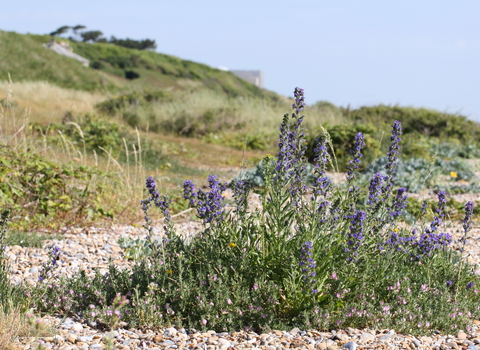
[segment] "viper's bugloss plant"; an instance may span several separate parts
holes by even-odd
[[[346,177],[349,184],[355,179],[358,173],[358,169],[361,162],[362,154],[362,150],[365,145],[365,139],[363,134],[359,132],[355,137],[354,146],[350,153],[351,153],[352,157],[347,168],[347,173]]]
[[[51,245],[49,249],[49,259],[46,263],[42,264],[42,266],[39,277],[38,276],[38,281],[41,282],[46,280],[53,276],[54,272],[54,270],[58,267],[58,263],[57,263],[60,258],[60,248],[54,245]]]
[[[446,196],[441,191],[433,220],[428,227],[425,222],[409,224],[403,220],[407,201],[406,188],[393,188],[402,132],[400,121],[393,124],[387,163],[383,174],[375,174],[365,189],[358,175],[366,139],[361,132],[356,135],[346,178],[346,184],[333,184],[327,172],[330,162],[328,134],[324,133],[315,144],[315,163],[311,173],[307,172],[306,145],[303,125],[304,91],[296,87],[292,115],[285,114],[281,123],[277,158],[269,155],[262,160],[260,166],[265,185],[253,190],[260,200],[260,207],[249,208],[250,188],[241,178],[228,185],[214,175],[208,176],[206,192],[188,180],[184,182],[184,198],[196,212],[203,225],[199,234],[187,237],[176,233],[168,211],[169,199],[159,194],[154,179],[147,179],[148,198],[142,202],[148,235],[152,240],[151,221],[147,212],[155,206],[161,210],[172,229],[166,230],[168,242],[160,241],[162,252],[139,262],[130,270],[119,270],[113,265],[105,276],[97,275],[92,279],[81,273],[76,279],[63,281],[62,288],[47,288],[43,295],[45,300],[62,300],[62,291],[74,290],[73,296],[64,296],[68,302],[56,306],[47,302],[46,309],[75,313],[101,321],[96,315],[92,315],[92,308],[106,310],[113,305],[117,294],[128,296],[130,303],[123,308],[122,320],[131,324],[153,327],[171,325],[200,329],[231,330],[243,328],[262,330],[297,327],[327,329],[346,327],[362,328],[371,326],[420,333],[436,330],[450,331],[467,328],[471,320],[480,317],[480,297],[475,287],[480,282],[472,267],[451,248],[452,237],[444,229]],[[464,222],[465,233],[470,230],[473,205],[467,203]],[[227,205],[225,193],[228,186],[233,192],[232,205]]]

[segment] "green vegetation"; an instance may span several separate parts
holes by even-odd
[[[32,293],[35,306],[44,312],[82,315],[105,326],[110,326],[112,314],[133,327],[161,327],[166,325],[215,331],[288,329],[292,327],[326,329],[350,327],[361,328],[365,327],[392,328],[398,331],[421,334],[435,330],[446,332],[463,329],[480,316],[478,285],[480,281],[477,270],[451,248],[452,237],[444,232],[447,204],[446,193],[439,191],[437,205],[417,205],[413,200],[408,204],[404,189],[394,187],[402,129],[397,120],[392,129],[385,177],[375,173],[367,189],[359,180],[359,165],[366,138],[360,133],[356,134],[345,186],[334,186],[325,175],[330,159],[328,151],[330,141],[326,133],[316,141],[314,179],[308,193],[303,120],[297,113],[302,112],[303,91],[296,88],[297,102],[292,118],[286,115],[282,121],[278,157],[266,156],[261,167],[265,185],[258,190],[262,207],[249,212],[249,194],[252,189],[245,181],[237,180],[232,183],[234,209],[227,211],[223,193],[227,186],[214,175],[208,177],[208,189],[196,187],[191,180],[183,182],[184,197],[204,225],[200,233],[187,239],[175,231],[170,212],[171,200],[160,192],[153,177],[147,178],[148,197],[141,202],[146,221],[147,240],[123,240],[119,242],[129,258],[138,261],[132,270],[119,270],[111,263],[108,274],[88,277],[82,272],[70,279],[44,281]],[[150,211],[154,206],[164,214],[164,236],[154,240]],[[464,239],[469,233],[475,204],[468,202],[464,209]],[[421,212],[420,219],[406,225],[405,207]]]
[[[9,73],[14,81],[48,81],[62,87],[67,88],[92,91],[98,89],[105,89],[109,90],[125,85],[116,77],[97,71],[85,67],[79,62],[70,58],[60,55],[55,52],[44,47],[43,44],[49,42],[50,36],[24,35],[11,32],[0,31],[0,47],[2,47],[2,53],[0,53],[0,74],[1,80],[7,80]]]
[[[0,207],[11,211],[11,235],[6,234],[6,213],[2,219],[1,243],[41,247],[44,237],[28,231],[40,227],[54,230],[66,225],[83,225],[101,221],[133,223],[150,214],[153,204],[165,215],[168,241],[135,239],[120,242],[128,258],[138,262],[132,271],[110,268],[110,274],[91,279],[80,273],[75,279],[49,280],[57,288],[47,288],[47,282],[28,290],[32,298],[25,298],[25,288],[9,285],[7,260],[0,256],[0,299],[5,312],[33,306],[48,313],[85,315],[90,305],[95,305],[96,322],[110,326],[112,309],[122,313],[122,321],[142,327],[169,325],[220,330],[250,327],[259,330],[297,326],[308,328],[328,328],[372,326],[422,333],[432,329],[446,331],[465,326],[479,314],[478,275],[452,248],[442,219],[462,220],[478,210],[445,198],[445,193],[480,192],[473,159],[479,156],[480,125],[461,116],[422,109],[383,105],[349,110],[324,101],[305,107],[306,120],[284,118],[279,149],[278,119],[293,102],[243,81],[232,74],[170,56],[103,43],[70,42],[75,52],[92,60],[89,68],[41,47],[50,37],[0,32],[0,44],[10,53],[0,61],[0,74],[21,81],[18,100],[10,83],[5,98],[0,98]],[[201,238],[184,239],[173,232],[169,215],[192,207],[204,223]],[[212,175],[204,187],[206,174],[227,168],[221,177],[231,180],[244,160],[261,163],[228,185],[233,188],[235,209],[227,212],[222,194],[225,185]],[[439,204],[407,200],[401,187],[413,192],[438,192]],[[403,127],[401,161],[392,150],[392,141],[398,142],[399,135],[388,135],[392,122],[399,121]],[[331,186],[325,172],[328,163],[328,170],[349,172],[346,183]],[[250,213],[246,206],[250,189],[259,194],[263,207]],[[259,181],[257,188],[248,188],[247,173]],[[286,146],[293,147],[294,158],[286,163]],[[69,104],[54,103],[48,96],[60,96]],[[143,185],[148,175],[157,177],[158,189],[150,177],[147,190]],[[56,306],[44,301],[56,298],[64,301]],[[307,194],[302,190],[305,183],[313,190]],[[147,196],[143,209],[137,204]],[[308,137],[295,132],[303,128]],[[182,184],[185,176],[193,180]]]

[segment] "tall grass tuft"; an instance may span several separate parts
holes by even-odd
[[[112,150],[104,149],[102,157],[97,157],[93,151],[103,152],[97,144],[110,145],[112,138],[104,132],[109,125],[86,118],[86,130],[78,123],[68,120],[63,127],[52,125],[41,127],[28,121],[30,116],[28,109],[17,114],[17,106],[13,86],[11,82],[7,85],[6,96],[0,103],[0,205],[12,212],[14,226],[19,229],[40,227],[49,228],[92,222],[101,218],[115,219],[135,221],[139,218],[140,210],[131,205],[133,201],[138,201],[142,198],[144,190],[140,184],[140,179],[145,177],[140,134],[136,134],[134,139],[135,145],[127,144],[125,149],[126,155],[112,154]],[[125,165],[116,159],[132,157],[136,160]],[[125,188],[123,192],[117,191],[118,187]],[[114,140],[121,146],[122,140]],[[108,168],[110,163],[117,166]]]

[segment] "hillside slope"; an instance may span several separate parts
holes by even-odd
[[[50,82],[61,87],[92,91],[96,90],[123,91],[143,89],[154,90],[164,88],[187,90],[203,88],[232,96],[257,97],[278,100],[281,96],[260,88],[237,77],[232,73],[212,68],[206,65],[155,52],[130,49],[106,43],[80,43],[70,42],[74,52],[90,60],[90,67],[83,67],[81,63],[67,57],[62,56],[42,46],[52,38],[47,35],[24,35],[13,32],[0,31],[0,80],[6,80],[8,72],[14,81],[34,81],[41,80]]]
[[[117,77],[85,67],[79,62],[67,57],[58,54],[46,48],[42,44],[48,42],[49,38],[48,36],[23,35],[12,32],[8,32],[0,31],[0,80],[6,80],[9,73],[13,81],[47,81],[55,84],[61,87],[82,90],[88,90],[120,88],[123,84]]]

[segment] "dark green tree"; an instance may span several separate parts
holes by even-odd
[[[58,36],[67,32],[71,27],[69,26],[63,26],[59,28],[55,31],[50,33],[51,36]]]
[[[97,31],[89,31],[81,33],[80,36],[82,37],[83,41],[83,42],[94,41],[92,42],[97,42],[103,34],[101,31],[95,30]]]

